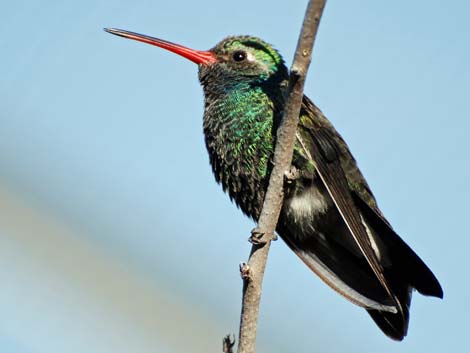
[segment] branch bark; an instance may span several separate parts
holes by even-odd
[[[290,74],[283,119],[278,130],[274,156],[274,165],[258,223],[257,232],[263,234],[264,245],[253,245],[247,264],[242,265],[240,269],[244,280],[242,306],[239,337],[238,353],[254,353],[255,349],[262,284],[270,243],[273,238],[283,201],[283,188],[285,172],[289,170],[291,165],[296,132],[303,94],[304,83],[310,61],[314,42],[326,0],[310,0],[305,15]]]

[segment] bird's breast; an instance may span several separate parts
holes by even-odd
[[[263,93],[254,91],[242,91],[223,97],[219,97],[213,100],[206,96],[206,107],[204,115],[204,131],[206,146],[209,153],[211,164],[216,180],[222,184],[223,188],[242,210],[246,214],[255,219],[258,218],[266,190],[274,147],[273,128],[273,106],[270,100]]]

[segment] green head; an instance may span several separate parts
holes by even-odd
[[[210,84],[234,86],[233,85],[248,83],[250,84],[280,81],[287,78],[287,69],[281,56],[271,45],[258,38],[250,36],[235,36],[226,38],[209,51],[215,55],[216,62],[210,65],[199,65],[199,77],[203,85]]]
[[[250,36],[232,36],[224,39],[211,49],[207,51],[200,51],[188,48],[180,45],[156,38],[118,29],[104,29],[108,32],[123,37],[143,42],[160,47],[180,55],[199,65],[199,78],[204,87],[209,86],[214,90],[217,85],[224,90],[241,85],[250,85],[258,83],[278,83],[287,78],[287,69],[281,56],[271,45],[258,38]]]

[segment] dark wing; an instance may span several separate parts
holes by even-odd
[[[350,187],[346,176],[340,161],[340,152],[335,140],[336,134],[328,126],[321,126],[313,123],[309,126],[302,125],[311,135],[313,143],[306,145],[300,133],[297,134],[297,138],[300,144],[313,163],[318,174],[351,233],[352,236],[383,287],[392,299],[394,296],[385,278],[383,269],[375,253],[366,230],[361,219],[361,216],[352,196]],[[305,123],[306,118],[302,118],[301,123]],[[308,100],[304,97],[304,101]],[[398,307],[399,303],[396,301]]]
[[[351,191],[350,184],[341,163],[341,158],[342,152],[338,143],[339,136],[331,125],[316,107],[304,96],[304,107],[305,111],[301,115],[299,132],[308,132],[311,138],[308,145],[304,140],[301,133],[297,132],[297,138],[306,155],[312,160],[315,167],[316,172],[322,181],[358,247],[383,288],[393,301],[398,311],[402,312],[400,301],[396,297],[392,289],[385,276],[384,270],[374,250],[360,214],[352,195]],[[316,120],[322,117],[327,121]],[[367,185],[361,176],[364,185]]]
[[[323,155],[330,159],[329,168],[331,172],[343,175],[341,183],[344,189],[346,186],[344,180],[345,179],[355,206],[366,221],[378,235],[385,245],[400,261],[394,261],[394,265],[401,264],[403,272],[401,275],[407,278],[410,284],[422,294],[442,298],[443,292],[439,282],[431,271],[419,257],[395,232],[378,207],[375,199],[367,183],[359,169],[346,143],[336,131],[320,110],[305,96],[303,102],[306,116],[315,117],[307,122],[303,119],[304,127],[311,131],[321,131],[317,134],[313,132],[313,138],[321,147],[319,157]],[[320,163],[327,158],[319,158]],[[345,176],[344,170],[349,171]],[[315,119],[320,122],[315,124]]]
[[[397,313],[367,308],[368,312],[380,328],[391,338],[401,340],[406,334],[408,322],[412,288],[416,288],[420,293],[442,298],[443,294],[441,286],[433,274],[424,263],[413,251],[393,230],[378,208],[374,197],[360,171],[347,145],[331,124],[322,113],[308,98],[304,97],[297,136],[298,141],[304,153],[313,162],[316,172],[322,181],[346,225],[351,235],[378,281],[397,308]],[[388,257],[385,264],[380,262],[371,243],[371,237],[375,246],[380,245]],[[297,249],[297,245],[291,240],[289,244],[308,265],[309,260]],[[357,273],[357,266],[353,273]],[[333,250],[338,252],[338,247]]]

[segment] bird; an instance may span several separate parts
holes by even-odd
[[[301,104],[291,169],[287,171],[284,186],[284,201],[275,231],[296,255],[331,288],[353,303],[365,309],[377,325],[388,337],[400,341],[407,335],[412,294],[415,290],[423,295],[443,298],[443,290],[437,278],[422,260],[396,233],[381,211],[346,142],[316,105],[304,94]],[[161,39],[115,28],[104,28],[111,34],[157,46],[182,56],[198,65],[198,77],[204,92],[203,132],[211,166],[216,181],[242,211],[256,222],[259,218],[272,168],[276,134],[282,118],[289,73],[282,56],[273,46],[256,37],[248,35],[226,37],[208,51],[196,50]],[[257,238],[254,233],[251,240],[256,244]]]

